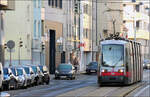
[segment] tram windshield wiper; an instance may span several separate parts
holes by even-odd
[[[121,57],[112,67],[115,68],[119,62],[123,59],[122,56]]]

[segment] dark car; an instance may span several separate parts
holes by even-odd
[[[47,84],[49,84],[50,78],[49,72],[47,67],[44,65],[39,65],[39,67],[43,74],[43,81]]]
[[[55,79],[58,79],[62,77],[64,78],[65,77],[66,78],[75,79],[75,68],[71,65],[73,64],[59,64],[55,72]]]
[[[143,63],[143,69],[150,69],[150,60],[146,59],[145,59]]]
[[[10,68],[7,67],[3,68],[4,79],[3,80],[3,84],[4,90],[5,88],[9,90],[10,89],[12,88],[17,89],[17,81],[15,77]]]
[[[43,74],[41,70],[40,72],[40,68],[38,66],[34,65],[32,65],[31,68],[32,68],[35,75],[36,84],[35,82],[36,85],[43,84]]]
[[[86,73],[88,74],[92,73],[96,73],[97,72],[98,64],[97,62],[90,62],[86,67]]]

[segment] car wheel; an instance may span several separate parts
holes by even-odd
[[[14,88],[15,90],[18,89],[18,85],[16,81],[15,82]]]

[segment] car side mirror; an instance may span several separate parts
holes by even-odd
[[[2,73],[2,71],[0,71],[0,76]]]
[[[43,73],[47,73],[47,71],[43,71]]]
[[[9,75],[12,75],[12,73],[9,73]]]
[[[30,74],[34,74],[32,71]]]

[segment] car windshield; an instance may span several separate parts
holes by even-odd
[[[108,66],[112,67],[119,66],[123,66],[123,61],[124,49],[122,45],[115,45],[111,44],[113,45],[109,44],[111,45],[103,45],[102,48],[102,66],[110,67]]]
[[[12,73],[16,76],[16,73],[15,68],[11,68]]]
[[[26,74],[30,74],[29,69],[29,67],[24,67],[24,69],[26,73]]]
[[[39,66],[40,69],[43,73],[43,66]]]
[[[36,72],[37,74],[37,67],[36,66],[32,66],[32,68],[35,74]]]
[[[23,75],[23,70],[21,69],[17,69],[18,76],[19,75]]]
[[[3,68],[3,71],[5,75],[8,74],[8,68]]]
[[[97,62],[92,62],[87,65],[91,66],[97,66]]]
[[[58,67],[58,70],[71,70],[72,69],[72,65],[62,64],[61,63]]]

